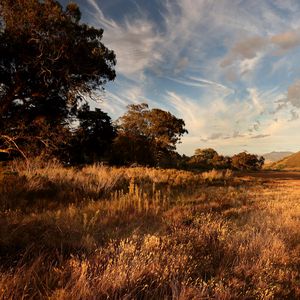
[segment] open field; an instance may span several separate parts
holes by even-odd
[[[56,164],[23,166],[19,164],[2,170],[0,184],[0,263],[0,299],[300,299],[300,173],[267,172],[243,174],[235,178],[230,171],[224,172],[216,171],[200,174],[183,171],[136,168],[112,168],[96,166],[86,167],[80,170],[64,168]]]
[[[264,171],[248,172],[250,173],[244,172],[236,173],[236,176],[242,178],[246,179],[245,178],[249,177],[249,180],[252,180],[253,178],[270,181],[270,182],[280,180],[296,180],[296,181],[300,180],[300,171],[276,171],[266,170]]]

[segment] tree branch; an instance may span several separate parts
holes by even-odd
[[[19,148],[17,144],[14,140],[14,139],[6,135],[0,135],[0,138],[2,138],[7,141],[9,142],[7,143],[11,143],[14,147],[23,157],[26,161],[28,164],[28,159],[24,152]]]

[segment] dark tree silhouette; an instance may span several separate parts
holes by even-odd
[[[90,110],[89,104],[85,104],[78,112],[78,119],[80,124],[74,133],[70,146],[70,151],[66,151],[71,154],[69,159],[72,164],[79,164],[96,162],[102,159],[109,160],[112,141],[116,136],[116,132],[115,128],[112,124],[111,118],[107,114],[96,108],[94,111]]]
[[[232,159],[232,167],[238,170],[253,170],[251,171],[259,170],[261,169],[264,163],[264,157],[261,156],[259,157],[256,155],[248,153],[244,151],[245,152],[242,152],[233,156]]]
[[[218,152],[211,148],[207,148],[201,149],[202,148],[197,148],[195,151],[195,153],[191,158],[189,162],[189,165],[194,168],[207,169],[211,168],[212,166],[213,157],[218,156]]]
[[[170,153],[176,149],[176,144],[179,142],[182,135],[187,132],[184,121],[177,118],[169,112],[158,109],[151,109],[151,111],[146,103],[128,106],[128,112],[123,116],[119,120],[118,136],[115,142],[115,157],[126,163],[130,163],[134,162],[142,164],[159,165],[166,157],[170,157]]]
[[[64,9],[57,1],[51,0],[1,0],[0,7],[0,134],[10,136],[14,141],[22,139],[21,146],[25,146],[25,139],[32,137],[41,139],[46,136],[49,141],[50,136],[47,128],[53,132],[62,132],[62,127],[66,127],[71,117],[76,115],[80,101],[107,82],[115,78],[114,68],[116,61],[114,52],[106,48],[101,41],[103,33],[103,29],[95,29],[79,22],[81,16],[79,8],[76,4],[70,4]],[[53,143],[58,139],[54,138]]]

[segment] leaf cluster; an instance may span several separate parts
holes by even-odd
[[[187,132],[184,121],[176,117],[169,112],[159,109],[149,109],[149,106],[145,103],[140,104],[133,104],[128,106],[128,111],[118,121],[118,137],[115,142],[115,146],[116,150],[121,149],[127,149],[128,152],[121,153],[117,150],[117,156],[122,158],[124,163],[137,162],[143,164],[158,165],[164,158],[166,156],[170,155],[176,148],[176,144],[180,142],[180,138]]]
[[[0,135],[7,135],[24,146],[28,148],[26,144],[39,141],[35,148],[41,148],[40,143],[54,146],[54,148],[60,148],[71,136],[71,124],[78,119],[78,114],[82,106],[82,102],[100,88],[108,81],[114,80],[116,59],[114,52],[105,47],[102,42],[103,30],[94,28],[80,22],[81,14],[77,4],[69,3],[65,9],[56,0],[1,0],[0,7]]]

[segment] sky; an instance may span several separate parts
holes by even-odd
[[[294,0],[77,0],[82,13],[82,22],[104,30],[103,41],[104,45],[116,53],[117,60],[115,81],[105,86],[105,91],[99,95],[100,101],[94,104],[110,115],[113,121],[125,113],[127,105],[145,102],[152,108],[158,108],[169,111],[177,117],[184,120],[189,133],[182,138],[182,143],[177,146],[177,151],[191,156],[196,148],[213,148],[222,154],[230,155],[246,150],[252,153],[261,154],[273,151],[300,151],[300,0]],[[70,1],[62,0],[64,5]]]

